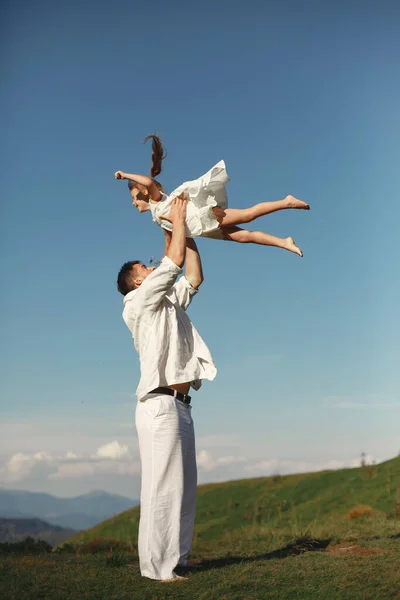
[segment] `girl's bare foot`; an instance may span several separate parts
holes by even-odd
[[[289,208],[300,209],[306,210],[310,210],[310,206],[305,202],[291,195],[287,195],[285,199],[285,200],[288,204]]]
[[[159,580],[161,584],[162,583],[175,582],[181,580],[188,580],[188,577],[179,576],[177,575],[176,577],[171,579],[165,580]]]
[[[289,237],[285,239],[286,244],[284,248],[292,252],[297,254],[301,257],[303,257],[303,254],[301,250],[295,243],[292,237]]]

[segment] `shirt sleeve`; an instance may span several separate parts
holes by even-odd
[[[191,302],[193,297],[197,294],[198,290],[194,288],[186,278],[187,277],[183,276],[174,284],[173,289],[175,293],[175,296],[179,305],[183,310],[187,310]]]
[[[178,276],[183,271],[170,258],[164,257],[159,267],[149,274],[137,290],[134,304],[136,312],[152,311],[156,310],[161,301],[174,284]]]

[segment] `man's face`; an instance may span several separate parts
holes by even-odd
[[[140,263],[133,266],[132,269],[134,280],[135,287],[139,287],[146,277],[156,269],[156,267],[148,267],[145,265]]]

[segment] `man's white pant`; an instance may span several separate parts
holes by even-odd
[[[175,578],[174,568],[180,563],[184,563],[186,556],[191,551],[196,504],[197,471],[195,449],[194,427],[191,415],[191,407],[168,395],[148,395],[136,404],[136,426],[138,434],[142,471],[141,499],[138,548],[141,575],[149,578],[161,580]]]

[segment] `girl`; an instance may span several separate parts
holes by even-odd
[[[207,237],[228,240],[241,243],[252,243],[279,247],[297,254],[302,257],[303,253],[296,245],[292,237],[280,238],[258,231],[248,231],[237,226],[248,223],[263,215],[289,208],[309,210],[309,205],[289,194],[285,199],[272,202],[262,202],[245,209],[229,209],[225,187],[229,180],[223,159],[199,179],[183,183],[168,196],[160,183],[154,179],[162,171],[162,161],[166,156],[159,136],[148,136],[143,143],[152,138],[152,160],[151,177],[135,174],[128,174],[118,170],[115,174],[115,179],[127,179],[133,204],[140,213],[150,210],[154,221],[168,231],[172,231],[172,224],[164,218],[169,212],[173,198],[183,194],[188,197],[186,224],[187,237]]]

